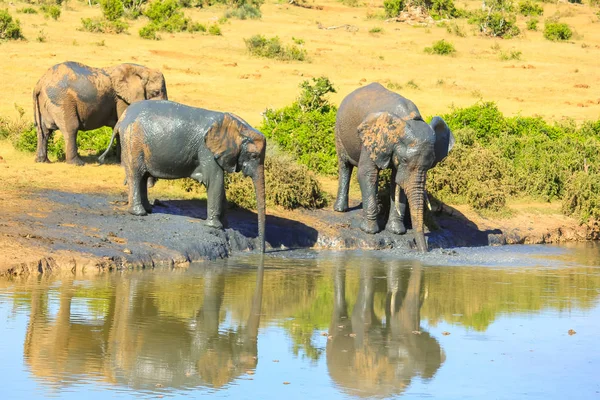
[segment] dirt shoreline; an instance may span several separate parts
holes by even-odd
[[[146,217],[136,217],[126,213],[126,199],[123,194],[75,193],[64,191],[43,190],[25,195],[23,201],[28,201],[41,206],[37,212],[10,213],[0,221],[0,244],[5,253],[0,259],[0,276],[65,271],[92,273],[131,268],[150,268],[158,265],[185,266],[194,261],[222,258],[244,251],[256,251],[256,215],[249,211],[233,209],[228,211],[228,228],[222,231],[204,226],[203,221],[206,217],[206,203],[198,200],[174,200],[156,201],[153,213]],[[444,205],[435,217],[440,229],[426,233],[430,249],[513,244],[534,244],[592,240],[598,239],[598,226],[578,225],[575,220],[558,215],[539,216],[534,213],[520,212],[518,217],[496,220],[483,218],[469,212],[468,207],[452,207]],[[375,235],[367,235],[358,228],[361,218],[360,204],[352,204],[352,210],[346,214],[335,213],[331,209],[286,211],[280,210],[268,210],[266,237],[268,252],[300,248],[329,249],[392,249],[409,252],[414,250],[414,238],[410,230],[406,235],[394,235],[384,231]]]

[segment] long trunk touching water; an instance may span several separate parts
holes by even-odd
[[[428,252],[427,242],[425,241],[423,224],[424,206],[425,172],[419,174],[407,188],[406,187],[407,197],[409,202],[411,218],[418,250],[422,252]]]
[[[261,253],[265,253],[265,188],[264,165],[258,165],[256,172],[253,176],[253,181],[255,188],[257,208],[258,222],[258,234],[260,245],[260,249]]]

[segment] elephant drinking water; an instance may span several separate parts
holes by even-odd
[[[387,224],[387,229],[396,234],[405,234],[404,218],[407,200],[410,206],[411,218],[414,229],[417,246],[420,251],[427,251],[427,246],[423,231],[423,219],[425,199],[425,184],[427,171],[445,158],[454,144],[454,138],[450,130],[442,118],[434,117],[429,125],[424,122],[419,111],[413,102],[387,89],[378,83],[372,83],[349,94],[342,102],[336,116],[335,134],[339,173],[339,181],[337,198],[334,207],[334,211],[345,212],[348,208],[348,193],[350,179],[353,167],[358,166],[358,178],[362,195],[364,219],[360,228],[367,233],[377,233],[380,229],[377,222],[378,205],[376,200],[379,170],[392,167],[391,191],[391,207]]]
[[[108,152],[116,134],[121,136],[122,161],[129,187],[129,212],[135,215],[144,215],[152,210],[147,195],[147,181],[150,177],[168,179],[190,177],[205,185],[207,189],[207,225],[216,228],[222,228],[222,219],[225,201],[224,174],[240,171],[253,179],[257,202],[259,239],[261,251],[264,253],[265,201],[264,165],[266,146],[266,140],[264,136],[240,118],[232,114],[191,107],[169,101],[141,101],[130,105],[116,124],[109,148],[102,157]]]

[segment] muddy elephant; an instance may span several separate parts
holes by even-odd
[[[91,130],[106,126],[113,127],[124,110],[134,102],[146,99],[168,99],[164,76],[160,71],[135,64],[121,64],[113,67],[101,68],[90,67],[77,62],[65,62],[51,67],[38,81],[33,92],[34,119],[37,130],[37,149],[36,162],[49,162],[47,155],[48,140],[52,132],[57,129],[61,131],[65,139],[67,164],[84,165],[77,152],[76,138],[78,130]]]
[[[353,167],[358,166],[358,178],[362,195],[362,201],[364,218],[360,226],[363,231],[374,234],[381,231],[377,221],[378,208],[377,201],[378,175],[380,170],[392,167],[391,192],[391,206],[386,228],[396,234],[404,234],[406,230],[404,223],[407,200],[409,205],[417,246],[420,251],[428,251],[423,231],[424,205],[426,201],[425,184],[427,170],[433,167],[447,156],[454,143],[454,138],[449,128],[441,117],[434,117],[430,124],[426,124],[414,103],[398,94],[388,90],[378,83],[372,83],[349,94],[342,102],[336,116],[335,134],[339,173],[338,193],[334,207],[334,211],[343,212],[348,209],[348,194],[350,179]]]
[[[109,147],[102,157],[108,152],[116,134],[121,136],[122,161],[129,187],[129,213],[136,215],[145,215],[152,210],[147,197],[147,181],[149,177],[167,179],[190,177],[205,185],[207,189],[207,225],[218,229],[222,228],[225,201],[224,174],[241,171],[244,175],[252,177],[255,188],[257,202],[259,239],[261,252],[265,249],[264,231],[265,227],[265,200],[264,167],[266,140],[262,134],[240,118],[232,114],[191,107],[169,101],[140,101],[128,107],[115,126]]]
[[[437,340],[421,328],[420,319],[420,310],[422,303],[423,276],[421,265],[416,262],[411,267],[398,260],[392,260],[382,263],[380,259],[361,259],[357,296],[351,314],[346,299],[348,294],[346,290],[346,263],[342,255],[333,269],[333,290],[334,304],[332,317],[329,329],[330,338],[326,346],[328,372],[333,381],[349,395],[360,397],[372,397],[387,398],[402,395],[415,377],[419,376],[424,379],[431,379],[445,360],[445,354]],[[375,313],[375,293],[385,294],[385,319]],[[386,275],[386,280],[375,278]]]

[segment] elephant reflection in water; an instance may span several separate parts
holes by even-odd
[[[346,278],[345,259],[342,255],[334,270],[334,308],[329,333],[331,337],[327,344],[327,363],[330,376],[342,389],[350,394],[363,397],[376,396],[388,396],[402,394],[416,375],[426,379],[432,378],[445,359],[444,353],[436,339],[427,332],[420,330],[420,309],[422,302],[423,272],[419,263],[414,263],[411,270],[397,261],[388,261],[384,263],[387,277],[387,289],[376,287],[379,280],[374,279],[374,274],[380,272],[380,261],[361,258],[359,290],[351,315],[349,315],[346,300]],[[374,302],[376,289],[387,290],[385,305],[385,322],[374,312]]]
[[[246,324],[233,322],[229,328],[219,330],[221,309],[225,286],[225,278],[223,269],[207,269],[203,271],[204,292],[195,317],[185,319],[164,315],[155,303],[154,282],[146,275],[130,276],[125,279],[114,274],[108,277],[107,290],[111,290],[105,317],[97,323],[82,320],[72,313],[75,289],[72,280],[65,280],[60,288],[58,312],[55,319],[49,317],[48,297],[49,283],[39,282],[32,292],[31,313],[24,346],[25,360],[33,374],[47,381],[63,385],[80,380],[82,374],[109,382],[139,388],[154,388],[156,384],[174,388],[183,387],[208,386],[218,388],[228,383],[249,369],[256,367],[257,341],[262,299],[263,265],[258,268],[250,315]]]

